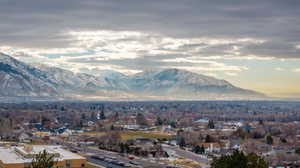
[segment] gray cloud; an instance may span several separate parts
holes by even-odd
[[[74,40],[62,32],[70,30],[80,31],[83,30],[121,30],[142,32],[177,38],[199,38],[206,37],[218,39],[235,38],[256,38],[268,41],[262,44],[245,44],[240,48],[241,56],[246,55],[255,55],[259,57],[299,58],[300,51],[293,46],[300,44],[300,21],[298,17],[300,16],[300,1],[296,0],[256,0],[246,1],[230,0],[222,1],[200,0],[129,0],[125,1],[113,0],[63,0],[28,0],[24,1],[14,0],[2,0],[0,3],[0,46],[3,45],[15,47],[36,48],[61,48],[70,47]],[[225,44],[221,45],[210,46],[199,52],[199,56],[221,56],[225,54],[227,50],[232,48],[233,45],[240,46],[240,44]],[[178,50],[184,51],[208,44],[199,44],[188,44],[181,46]],[[144,60],[145,58],[135,60],[137,64],[143,64],[142,61],[152,61],[158,64],[166,64],[159,61],[159,57],[151,58],[151,60]],[[141,54],[143,51],[136,51],[143,56],[149,54],[144,50],[145,55]],[[133,39],[126,39],[129,41]]]
[[[241,50],[246,54],[251,54],[258,55],[264,57],[269,57],[288,58],[300,58],[300,50],[295,47],[296,46],[289,43],[285,43],[280,41],[270,41],[260,44],[251,44],[244,46],[245,47]]]
[[[102,60],[95,58],[86,59],[84,58],[72,58],[67,61],[73,63],[80,63],[86,65],[82,69],[86,69],[90,67],[95,67],[99,67],[107,65],[112,65],[116,67],[120,71],[127,70],[131,70],[135,71],[144,70],[163,69],[168,68],[175,68],[188,69],[194,71],[199,71],[203,72],[212,71],[242,71],[247,69],[246,67],[242,67],[224,64],[218,62],[212,61],[195,60],[191,61],[189,60],[171,61],[175,58],[184,58],[184,55],[158,55],[154,57],[152,56],[146,56],[130,59],[129,58],[125,59]],[[94,68],[90,68],[93,71]]]

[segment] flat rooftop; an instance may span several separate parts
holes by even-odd
[[[53,154],[57,157],[54,158],[59,161],[68,160],[85,159],[85,158],[77,154],[76,154],[64,149],[60,146],[37,145],[36,145],[33,145],[30,151],[26,150],[25,148],[20,146],[16,147],[0,147],[0,159],[4,164],[23,163],[29,163],[31,162],[33,158],[32,157],[28,157],[28,154],[32,155],[36,155],[44,150],[46,150],[48,153]]]

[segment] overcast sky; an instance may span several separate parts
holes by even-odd
[[[21,0],[0,0],[0,51],[26,62],[40,62],[65,68],[78,72],[95,73],[102,70],[113,70],[128,74],[136,73],[145,70],[172,68],[179,68],[220,78],[225,79],[240,87],[257,90],[271,95],[290,96],[300,96],[300,0],[223,0],[219,1],[205,0]]]

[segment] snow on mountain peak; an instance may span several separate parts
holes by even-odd
[[[225,80],[220,80],[215,78],[180,69],[172,69],[150,70],[127,76],[118,72],[107,70],[101,71],[97,74],[93,75],[82,73],[75,73],[71,71],[38,63],[28,64],[19,61],[7,55],[0,53],[0,96],[64,96],[85,95],[117,98],[118,96],[125,95],[138,99],[141,97],[165,97],[175,99],[190,99],[217,98],[227,97],[231,98],[242,97],[262,97],[263,95],[256,92],[235,87]]]

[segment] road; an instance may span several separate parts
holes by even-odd
[[[107,156],[114,157],[118,160],[126,163],[130,163],[128,162],[131,160],[126,157],[120,155],[119,153],[113,152],[108,151],[99,149],[97,148],[92,148],[90,147],[85,149],[85,150],[87,153],[91,153],[96,154],[102,156]],[[150,168],[163,168],[167,165],[162,165],[158,163],[152,161],[151,163],[150,159],[142,159],[140,158],[135,156],[135,157],[134,161],[138,163],[143,167]]]
[[[69,142],[63,142],[58,139],[52,140],[53,142],[53,144],[58,144],[62,145],[72,151],[76,151],[76,152],[89,154],[91,155],[86,155],[86,156],[90,162],[90,157],[88,156],[92,155],[105,156],[114,157],[119,161],[121,161],[125,163],[129,163],[130,160],[126,157],[125,156],[121,156],[119,153],[102,150],[96,147],[90,147],[86,146],[86,147],[81,146],[81,147]],[[163,164],[162,164],[152,159],[146,159],[135,157],[135,159],[133,160],[143,166],[141,167],[148,168],[163,168],[167,165]],[[91,160],[91,163],[95,163],[96,165],[96,161],[95,160]],[[102,163],[103,164],[98,164],[100,165],[106,166]],[[114,166],[114,167],[119,168],[119,167]]]
[[[198,155],[192,152],[181,149],[175,146],[172,146],[164,144],[165,145],[162,145],[164,150],[168,152],[169,153],[171,153],[177,155],[177,156],[185,158],[199,163],[199,164],[204,166],[205,167],[210,167],[209,164],[210,166],[210,162],[209,160]]]
[[[90,162],[94,164],[103,166],[104,167],[119,168],[127,168],[125,166],[121,166],[111,163],[110,163],[103,161],[95,159],[93,159],[89,157],[87,158],[88,162]]]

